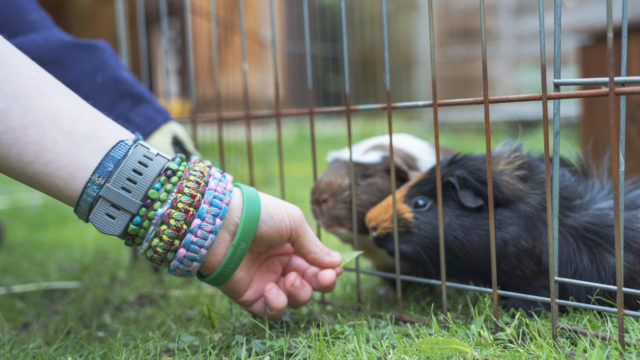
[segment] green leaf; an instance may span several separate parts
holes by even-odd
[[[355,251],[351,251],[341,254],[343,259],[339,267],[343,267],[347,264],[354,260],[358,257],[363,254],[363,251],[359,250]]]
[[[425,338],[418,341],[416,345],[423,353],[430,354],[437,354],[444,351],[448,351],[463,352],[470,354],[474,356],[479,356],[470,346],[463,342],[455,339],[447,338],[434,338]]]

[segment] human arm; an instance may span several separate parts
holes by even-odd
[[[0,36],[0,111],[0,171],[71,206],[75,203],[87,180],[102,157],[118,140],[132,138],[132,134],[92,107],[20,52]],[[313,234],[297,207],[264,194],[260,194],[262,209],[256,235],[248,253],[231,279],[220,288],[232,299],[259,316],[279,317],[288,305],[297,306],[304,304],[311,298],[311,290],[326,291],[333,289],[339,269],[340,255],[323,246]],[[213,246],[206,255],[201,271],[205,276],[219,265],[233,239],[242,207],[242,197],[234,192],[227,216]],[[300,279],[299,287],[292,286]]]

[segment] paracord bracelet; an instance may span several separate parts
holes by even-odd
[[[83,222],[89,222],[89,216],[95,205],[98,200],[98,196],[104,185],[111,177],[116,169],[118,168],[133,146],[137,142],[142,139],[137,136],[131,139],[123,140],[118,141],[104,156],[94,170],[92,174],[87,181],[74,207],[74,212]]]
[[[212,167],[209,183],[201,204],[195,217],[174,258],[171,262],[168,271],[170,274],[183,277],[191,277],[195,276],[200,267],[203,260],[205,258],[209,248],[213,245],[216,236],[227,213],[227,208],[231,199],[233,178],[231,175],[224,173],[219,168]]]
[[[90,222],[101,232],[110,235],[121,236],[125,230],[128,223],[142,205],[142,200],[156,178],[169,160],[170,156],[163,153],[143,141],[139,141],[134,145],[125,159],[116,170],[113,175],[100,191],[99,198],[89,217]]]
[[[198,271],[197,275],[198,279],[213,286],[220,286],[227,282],[235,272],[245,256],[253,240],[258,225],[260,214],[260,200],[258,191],[252,187],[234,182],[234,186],[238,187],[241,191],[243,199],[243,207],[240,222],[232,243],[222,262],[214,272],[208,276],[204,276]]]
[[[155,234],[150,243],[145,255],[151,262],[157,265],[167,264],[174,256],[196,213],[201,201],[204,190],[208,181],[208,177],[211,164],[207,161],[201,162],[193,158],[182,180],[177,188],[177,193],[173,200],[171,205],[164,216],[164,221],[157,229]]]

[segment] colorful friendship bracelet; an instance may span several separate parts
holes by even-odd
[[[177,154],[165,167],[162,171],[160,176],[154,183],[153,187],[147,191],[147,194],[142,206],[130,222],[124,235],[125,245],[130,246],[137,246],[141,245],[155,216],[154,210],[160,208],[167,200],[175,188],[182,176],[186,168],[185,162],[185,156],[182,154]]]
[[[195,218],[191,224],[188,231],[181,244],[174,258],[171,262],[168,270],[170,274],[183,277],[191,277],[195,276],[200,267],[209,249],[213,244],[217,234],[227,213],[228,205],[231,199],[233,178],[230,174],[223,173],[220,169],[213,167],[211,171],[210,179],[204,196]]]
[[[230,248],[219,266],[212,274],[205,276],[198,271],[197,274],[198,279],[213,286],[220,286],[227,282],[235,272],[245,256],[252,242],[256,232],[260,215],[260,200],[258,191],[252,187],[234,182],[234,186],[238,187],[241,191],[243,199],[243,204],[242,213],[239,225]]]
[[[89,216],[98,201],[99,195],[106,182],[109,180],[115,171],[126,157],[131,149],[141,138],[137,136],[131,139],[123,140],[118,141],[104,156],[94,170],[92,174],[86,182],[82,192],[77,201],[74,207],[74,212],[83,222],[89,222]]]
[[[208,181],[208,176],[211,165],[209,162],[201,162],[196,159],[192,159],[182,181],[179,183],[176,195],[173,199],[172,203],[164,216],[163,223],[159,225],[153,237],[145,254],[148,259],[153,263],[157,265],[162,265],[173,259],[175,252],[179,247],[183,237],[185,236],[189,226],[195,215],[202,199],[202,194]]]

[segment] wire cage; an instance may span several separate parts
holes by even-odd
[[[340,0],[262,1],[228,0],[136,0],[135,4],[115,0],[118,49],[122,59],[139,73],[141,78],[172,110],[173,114],[190,126],[194,138],[200,141],[210,135],[209,128],[217,129],[218,163],[224,169],[231,154],[225,153],[223,124],[244,124],[236,132],[246,140],[246,182],[257,185],[253,144],[254,127],[269,121],[275,123],[277,176],[281,197],[285,197],[285,158],[283,154],[283,120],[290,118],[308,121],[313,182],[318,178],[316,123],[322,116],[331,115],[345,124],[349,152],[353,144],[352,120],[355,113],[378,113],[385,116],[387,134],[394,134],[394,116],[405,109],[422,109],[431,113],[436,154],[437,204],[439,226],[440,279],[424,278],[402,274],[400,267],[393,138],[389,135],[393,208],[395,273],[361,269],[359,263],[347,270],[356,273],[356,297],[360,299],[360,277],[366,275],[394,279],[397,293],[397,317],[403,319],[402,282],[407,281],[437,286],[441,289],[442,311],[447,313],[447,289],[463,289],[492,295],[494,316],[498,318],[499,297],[529,300],[550,305],[553,337],[557,338],[559,305],[617,314],[619,343],[625,345],[624,317],[640,317],[640,312],[625,309],[624,294],[640,295],[640,290],[623,287],[624,236],[622,223],[624,207],[626,96],[640,93],[640,76],[627,76],[629,16],[628,0],[621,0],[615,15],[613,0],[606,0],[606,11],[596,17],[606,24],[607,78],[562,77],[562,0],[553,0],[553,45],[551,91],[547,87],[547,34],[545,5],[550,10],[551,1],[537,0],[537,12],[528,15],[537,22],[528,30],[538,38],[523,45],[533,52],[538,52],[539,91],[512,94],[504,87],[491,87],[491,80],[501,84],[506,74],[489,75],[488,48],[489,31],[505,32],[505,28],[494,28],[506,21],[500,14],[487,25],[485,0],[478,0],[469,12],[479,23],[479,30],[472,33],[479,41],[479,68],[473,69],[482,88],[482,96],[461,96],[460,84],[439,83],[436,57],[439,25],[445,19],[435,15],[433,0],[418,0],[419,6],[411,10],[420,21],[407,30],[396,21],[394,29],[389,14],[390,6],[397,16],[397,4],[383,0],[368,3]],[[551,175],[559,173],[561,106],[567,99],[598,98],[607,99],[611,175],[614,197],[616,285],[599,284],[558,276],[559,178]],[[492,104],[510,104],[536,107],[541,115],[530,120],[542,123],[544,143],[546,202],[550,296],[546,297],[507,291],[498,288],[491,150],[491,125],[506,116],[493,112]],[[492,286],[484,287],[448,281],[445,266],[439,125],[450,120],[443,112],[444,108],[462,108],[474,106],[481,107],[485,134]],[[617,301],[614,307],[558,299],[558,284],[584,286],[617,292]],[[403,40],[423,41],[425,49],[412,66],[421,69],[424,79],[411,79],[391,70],[393,61],[412,59],[398,43]],[[353,164],[350,160],[350,168],[354,237],[354,248],[358,249]],[[354,23],[357,17],[377,30],[353,33]],[[618,55],[614,50],[614,17],[619,20],[620,47]],[[487,0],[492,9],[519,4]],[[402,79],[403,86],[392,87],[392,72]],[[565,112],[573,112],[575,103],[566,103]],[[595,89],[574,88],[585,85],[601,85]],[[135,53],[129,50],[131,40],[137,44]],[[358,46],[376,40],[377,46]],[[369,76],[364,74],[362,67],[369,67]],[[322,16],[331,19],[323,22],[316,20]],[[235,53],[230,60],[222,55]],[[250,69],[261,76],[250,76]],[[401,35],[389,37],[393,31]],[[619,55],[620,68],[615,65]]]

